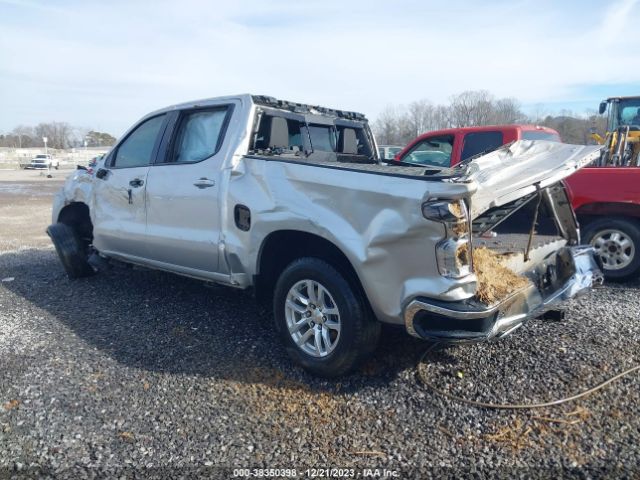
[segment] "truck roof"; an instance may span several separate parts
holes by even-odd
[[[237,100],[267,107],[291,111],[295,113],[308,114],[328,115],[351,120],[366,121],[366,116],[361,113],[330,108],[317,105],[312,105],[284,100],[277,99],[272,96],[248,94],[242,94],[207,98],[185,102],[160,109],[146,116],[151,116],[160,113],[177,109],[190,108],[202,106],[206,106],[214,102]]]
[[[639,99],[640,97],[640,95],[633,95],[631,96],[622,96],[608,97],[605,102],[609,102],[615,100],[637,99]]]
[[[543,126],[531,124],[508,124],[504,125],[492,125],[480,126],[464,127],[452,128],[430,131],[422,134],[417,138],[426,137],[430,137],[436,135],[452,135],[458,133],[483,132],[488,131],[506,131],[510,130],[533,131],[531,130],[544,131],[550,133],[558,133],[557,131],[551,128]]]

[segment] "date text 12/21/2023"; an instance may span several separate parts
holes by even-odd
[[[233,477],[238,478],[399,478],[399,472],[395,470],[382,468],[365,468],[361,469],[345,468],[309,468],[302,470],[298,470],[294,468],[275,468],[271,469],[233,469]]]

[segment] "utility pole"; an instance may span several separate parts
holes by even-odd
[[[48,138],[46,137],[42,137],[44,143],[45,149],[45,155],[47,155],[48,154],[47,145]],[[50,159],[47,157],[45,157],[47,162],[47,171],[50,172],[51,164],[51,159]]]

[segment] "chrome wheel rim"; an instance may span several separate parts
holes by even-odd
[[[625,232],[615,229],[607,229],[599,232],[595,235],[591,242],[592,245],[602,260],[604,268],[608,270],[620,270],[630,265],[633,260],[635,253],[635,246],[633,241]]]
[[[341,325],[340,314],[337,305],[329,291],[317,281],[305,279],[298,282],[292,286],[287,295],[285,306],[285,313],[288,331],[295,344],[305,353],[314,357],[324,357],[330,354],[336,347],[340,339]]]

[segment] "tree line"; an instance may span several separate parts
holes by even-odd
[[[17,126],[10,132],[4,134],[0,134],[0,147],[19,148],[40,147],[44,147],[43,137],[47,137],[47,147],[55,149],[61,149],[84,146],[85,141],[89,147],[111,146],[115,143],[116,138],[108,133],[95,131],[87,128],[79,127],[73,127],[67,122],[44,122],[34,126],[21,125]]]
[[[565,109],[555,116],[544,112],[542,107],[538,107],[532,115],[526,115],[522,110],[519,101],[514,98],[497,98],[484,89],[475,91],[466,91],[450,97],[448,104],[435,104],[425,99],[412,102],[407,105],[390,105],[384,109],[373,124],[373,129],[379,145],[405,145],[412,139],[425,132],[442,129],[475,126],[509,124],[535,124],[549,127],[558,131],[564,143],[585,144],[591,143],[590,135],[593,130],[603,134],[606,127],[606,119],[592,112],[580,117]]]

